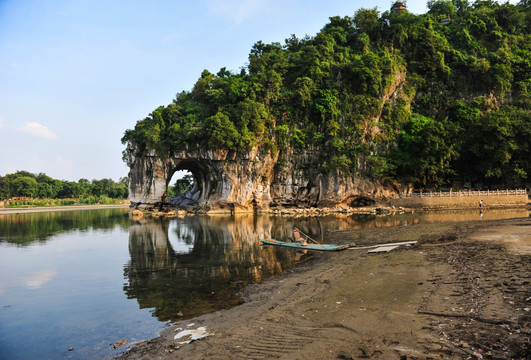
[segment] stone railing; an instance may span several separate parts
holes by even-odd
[[[448,209],[453,208],[457,209],[495,207],[518,207],[525,206],[530,202],[526,189],[508,190],[468,191],[460,191],[456,192],[450,191],[442,192],[419,192],[413,193],[408,196],[402,196],[390,199],[389,204],[393,206],[401,206],[407,208],[444,209]]]
[[[421,191],[408,194],[400,194],[400,198],[423,197],[481,197],[498,196],[521,195],[527,195],[527,189],[506,189],[504,190],[471,190],[459,191],[455,192],[453,191],[423,192]]]

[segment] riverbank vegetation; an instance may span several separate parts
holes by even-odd
[[[90,229],[97,230],[110,230],[118,226],[123,229],[127,229],[130,225],[130,220],[128,216],[124,216],[124,209],[101,209],[99,210],[88,210],[70,213],[50,211],[34,213],[26,213],[12,214],[9,216],[0,216],[0,233],[3,237],[3,241],[20,246],[25,246],[37,241],[43,243],[52,236],[62,233],[75,230],[82,232],[86,231]]]
[[[235,73],[222,68],[215,74],[205,69],[191,91],[181,91],[170,105],[159,107],[123,135],[122,142],[134,142],[140,152],[150,150],[164,156],[176,149],[185,150],[200,148],[224,149],[243,152],[257,146],[284,161],[290,161],[292,154],[318,150],[319,156],[306,166],[326,173],[337,171],[347,176],[363,176],[429,188],[440,188],[454,184],[481,184],[485,186],[524,187],[528,184],[531,168],[531,37],[529,31],[531,20],[531,2],[524,0],[515,5],[487,0],[480,0],[470,3],[465,0],[429,0],[427,14],[416,15],[408,12],[358,9],[353,16],[332,17],[317,35],[298,38],[293,35],[282,44],[257,42],[250,51],[248,64]]]
[[[113,204],[122,202],[128,195],[128,182],[127,178],[122,178],[118,183],[110,179],[93,180],[81,179],[77,181],[56,180],[43,173],[35,174],[25,171],[17,171],[17,172],[0,177],[0,199],[9,199],[7,206],[53,206],[74,205]]]

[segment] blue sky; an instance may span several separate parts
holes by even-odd
[[[360,1],[356,0],[318,1],[314,0],[197,0],[193,1],[175,0],[128,1],[114,0],[0,0],[0,175],[25,170],[35,173],[43,172],[56,179],[76,181],[81,178],[94,179],[111,178],[116,180],[127,175],[128,169],[121,159],[123,147],[120,140],[125,130],[131,128],[158,106],[169,104],[178,92],[190,90],[204,68],[214,73],[223,67],[237,72],[245,65],[252,45],[257,41],[281,43],[293,33],[297,36],[314,35],[327,23],[330,16],[351,16],[360,8],[378,8],[382,13],[391,7],[391,0]],[[407,7],[415,14],[426,13],[425,1],[408,0]]]

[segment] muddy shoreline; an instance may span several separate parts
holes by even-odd
[[[531,352],[531,218],[434,224],[331,232],[329,242],[342,243],[355,242],[364,244],[417,240],[416,246],[386,253],[370,255],[361,250],[346,250],[335,253],[317,253],[309,260],[275,278],[246,287],[240,295],[246,300],[242,305],[176,323],[162,332],[160,337],[133,346],[118,358],[125,359],[358,359],[528,359]],[[186,338],[173,339],[183,331],[200,329],[205,337],[187,344],[181,344]]]

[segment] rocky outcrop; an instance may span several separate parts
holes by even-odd
[[[274,165],[274,159],[269,155],[263,155],[256,150],[248,153],[243,154],[224,150],[211,150],[177,151],[166,157],[157,156],[154,152],[139,153],[134,144],[130,142],[125,152],[127,162],[130,168],[129,179],[129,198],[132,204],[137,207],[165,205],[171,203],[166,193],[169,183],[174,173],[180,170],[186,170],[192,173],[194,180],[194,187],[186,194],[188,198],[186,203],[195,210],[229,212],[256,208],[267,207],[271,202],[267,173]]]
[[[129,141],[123,156],[130,168],[129,179],[129,199],[135,207],[151,207],[171,204],[167,194],[168,185],[174,173],[180,170],[187,170],[193,174],[194,186],[185,196],[175,200],[174,206],[190,210],[209,212],[230,212],[262,210],[278,207],[332,207],[340,205],[347,206],[361,197],[380,199],[390,195],[390,191],[367,177],[346,175],[334,170],[325,174],[319,170],[321,148],[292,149],[288,146],[281,151],[273,154],[258,147],[246,152],[238,152],[226,150],[199,149],[177,150],[165,156],[159,156],[153,151],[140,151],[134,142]],[[369,142],[380,133],[379,128],[380,117],[385,104],[393,105],[397,98],[404,96],[402,89],[405,82],[405,73],[398,70],[394,81],[383,95],[375,118],[366,120],[363,133],[360,137],[362,142]],[[357,172],[361,174],[368,173],[367,164],[361,153],[357,163]]]
[[[281,168],[275,166],[279,159],[256,149],[250,152],[242,153],[220,150],[177,151],[166,157],[157,156],[154,152],[138,153],[133,143],[129,142],[125,155],[130,168],[129,179],[129,199],[134,207],[155,207],[171,204],[167,194],[167,189],[174,172],[181,170],[187,170],[193,174],[194,188],[188,192],[186,201],[180,201],[189,209],[207,212],[237,212],[269,209],[273,207],[327,207],[348,204],[361,196],[382,197],[388,195],[382,187],[363,178],[346,177],[336,172],[324,175],[311,168],[299,168],[298,163],[316,160],[317,152],[285,153],[292,161],[282,160],[286,164]]]

